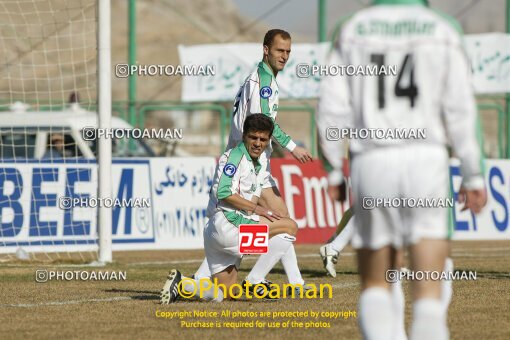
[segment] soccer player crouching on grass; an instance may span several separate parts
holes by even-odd
[[[212,281],[226,286],[225,295],[221,289],[210,289],[202,293],[202,297],[207,300],[223,301],[224,296],[228,298],[229,287],[236,283],[238,270],[242,257],[239,248],[238,240],[239,236],[239,224],[268,224],[270,241],[268,246],[272,254],[265,253],[264,265],[268,268],[267,273],[277,263],[293,244],[297,230],[296,222],[258,205],[261,189],[259,173],[261,169],[259,158],[264,152],[269,143],[274,127],[273,121],[264,114],[253,114],[246,118],[243,131],[242,142],[222,155],[216,170],[208,206],[209,221],[204,231],[204,246],[209,269],[212,275]],[[178,287],[183,277],[179,271],[174,269],[170,274],[161,294],[161,303],[173,303],[179,296],[179,289],[183,289],[189,292],[197,292],[194,284],[186,285],[187,279]]]

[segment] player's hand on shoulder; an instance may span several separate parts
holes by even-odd
[[[482,208],[486,205],[487,201],[487,194],[486,189],[467,190],[467,189],[461,186],[458,197],[459,202],[464,204],[462,211],[464,211],[468,209],[477,214],[481,212]]]
[[[295,159],[296,159],[301,163],[305,163],[308,161],[312,161],[312,157],[310,153],[305,148],[298,146],[296,146],[292,152],[291,152]]]

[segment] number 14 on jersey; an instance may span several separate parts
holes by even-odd
[[[416,98],[419,92],[415,82],[413,56],[412,54],[406,54],[399,69],[400,69],[396,83],[393,90],[394,97],[403,97],[408,99],[410,103],[410,107],[414,109]],[[379,109],[384,109],[386,106],[385,76],[380,74],[377,76],[377,97]],[[370,61],[378,65],[379,68],[385,64],[385,54],[371,54]]]

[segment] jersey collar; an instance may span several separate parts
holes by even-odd
[[[252,164],[254,164],[255,169],[257,173],[258,173],[261,167],[259,160],[253,161],[253,160],[250,155],[246,148],[244,142],[241,142],[238,146],[238,147],[241,151]]]
[[[274,74],[272,70],[267,64],[262,61],[260,63],[259,61],[258,67],[263,69],[263,70],[269,74],[274,78],[275,78]]]

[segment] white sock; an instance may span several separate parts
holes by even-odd
[[[446,313],[443,305],[441,301],[437,299],[425,298],[414,301],[413,306],[413,318],[411,330],[411,338],[414,340],[426,339],[445,340],[449,337],[446,319]]]
[[[223,290],[219,288],[218,288],[217,292],[213,289],[204,290],[202,297],[203,300],[207,301],[222,302],[224,298]]]
[[[333,250],[339,253],[341,252],[350,241],[353,235],[354,231],[354,217],[349,220],[349,221],[345,227],[341,232],[332,242],[327,245],[330,251]]]
[[[452,298],[453,291],[452,286],[452,281],[450,280],[443,280],[441,283],[441,296],[440,298],[446,313],[447,311]],[[454,270],[453,261],[451,258],[447,257],[445,261],[445,265],[444,272],[447,273],[453,273]]]
[[[195,279],[193,279],[189,277],[182,276],[182,289],[190,294],[195,293],[196,293],[198,297],[199,294],[199,281]],[[194,280],[195,284],[192,283]]]
[[[389,340],[393,339],[392,329],[393,331],[394,317],[391,295],[387,289],[378,287],[373,287],[365,290],[361,293],[359,303],[359,325],[364,339],[372,340],[373,339],[383,340],[387,339]]]
[[[394,315],[393,338],[396,340],[406,340],[407,338],[405,330],[405,298],[404,293],[402,287],[402,283],[399,279],[396,282],[391,284],[390,286]]]
[[[200,282],[199,280],[205,278],[211,278],[211,275],[207,260],[205,257],[204,259],[196,273],[194,275],[194,279],[193,279],[189,277],[184,277],[183,275],[183,279],[186,279],[182,286],[185,291],[191,294],[192,293],[196,290],[198,293],[198,289]],[[191,282],[191,281],[195,281],[195,287]]]
[[[205,278],[209,278],[212,276],[209,267],[206,256],[204,259],[200,266],[194,275],[194,278],[197,279]]]
[[[298,266],[296,252],[292,243],[287,251],[281,259],[282,264],[290,284],[299,284],[303,285],[304,281],[301,274]]]
[[[204,288],[201,294],[200,286],[200,280],[189,278],[191,277],[186,277],[182,276],[182,289],[190,294],[195,294],[190,298],[195,299],[202,299],[206,301],[211,301],[220,302],[224,300],[224,295],[222,289],[218,289],[217,295],[214,288],[211,284],[213,284],[211,278],[202,278],[202,280],[207,280],[207,282],[202,285]]]
[[[278,261],[283,257],[290,247],[295,240],[295,237],[288,234],[280,234],[273,237],[269,240],[268,247],[268,253],[261,255],[246,278],[250,283],[255,284],[262,282],[266,276]]]

